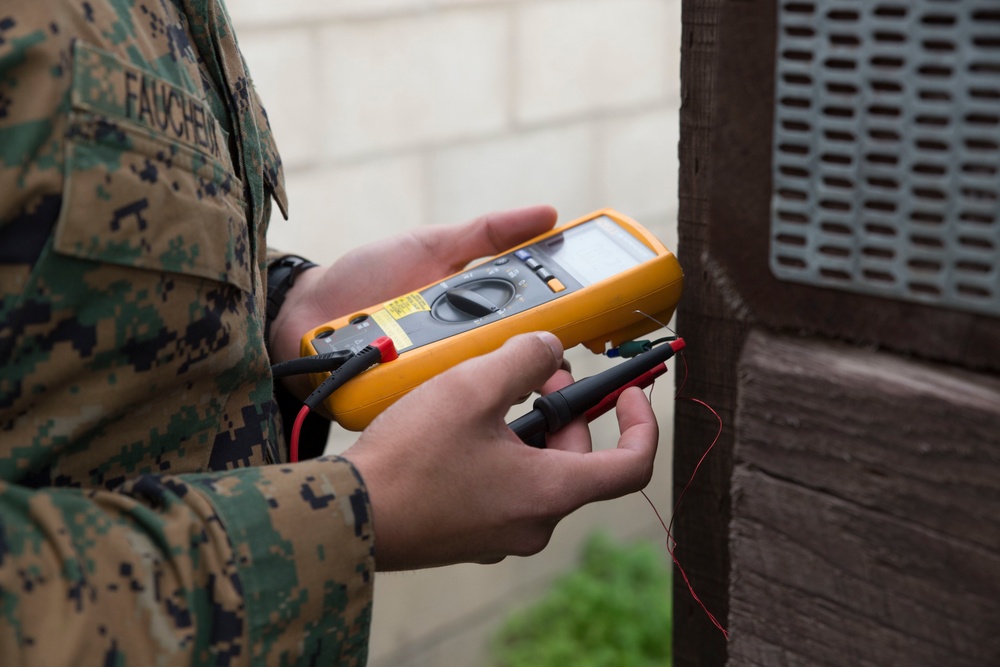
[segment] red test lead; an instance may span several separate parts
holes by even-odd
[[[610,396],[627,388],[630,384],[639,380],[685,347],[684,339],[679,338],[666,345],[658,346],[599,374],[582,379],[562,389],[539,398],[534,402],[532,411],[510,423],[509,427],[528,445],[544,448],[544,434],[556,432],[578,417],[592,409],[599,408]]]
[[[291,462],[298,462],[300,431],[307,415],[334,392],[348,382],[375,365],[395,360],[399,356],[393,341],[388,336],[380,336],[349,359],[327,377],[306,399],[294,422],[289,447],[289,457]]]
[[[610,410],[616,405],[619,398],[624,391],[631,387],[638,387],[641,389],[648,387],[659,377],[665,373],[667,369],[665,363],[661,363],[635,380],[621,387],[606,397],[596,406],[586,411],[585,416],[588,422],[593,421]]]

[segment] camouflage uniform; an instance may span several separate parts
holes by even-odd
[[[249,664],[364,664],[370,619],[373,567],[370,509],[362,482],[348,462],[331,457],[290,466],[279,461],[283,447],[263,333],[266,228],[273,200],[286,209],[280,161],[220,0],[4,0],[0,6],[0,664],[226,665]]]

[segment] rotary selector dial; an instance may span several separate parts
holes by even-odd
[[[466,322],[481,318],[496,312],[505,307],[515,296],[515,287],[511,282],[498,278],[480,278],[448,289],[435,300],[431,309],[432,315],[435,319],[446,322]]]

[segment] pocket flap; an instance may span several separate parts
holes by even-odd
[[[213,140],[207,133],[217,129],[217,123],[201,120],[188,131],[184,129],[161,131],[153,113],[129,117],[128,72],[136,69],[94,48],[76,46],[74,64],[74,104],[66,144],[63,204],[54,239],[55,251],[83,258],[139,268],[180,273],[222,281],[249,292],[252,288],[250,248],[241,180],[212,155]],[[188,94],[149,73],[141,72],[150,88],[159,87],[161,111],[167,109],[161,95]],[[118,81],[121,86],[107,85],[100,96],[93,91],[95,76],[103,74],[103,81]],[[114,67],[122,68],[114,75],[109,70]]]

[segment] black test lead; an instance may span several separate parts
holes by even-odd
[[[394,361],[399,356],[392,339],[382,335],[357,353],[353,353],[334,370],[305,400],[302,407],[295,420],[289,445],[289,458],[291,462],[297,462],[299,458],[299,436],[303,422],[308,414],[317,407],[331,394],[348,382],[375,365]]]
[[[584,378],[562,389],[536,399],[532,411],[508,424],[523,442],[536,447],[545,447],[544,435],[557,432],[576,418],[586,414],[590,410],[602,404],[607,398],[653,370],[685,347],[685,342],[681,337],[667,343],[653,348],[601,373]]]

